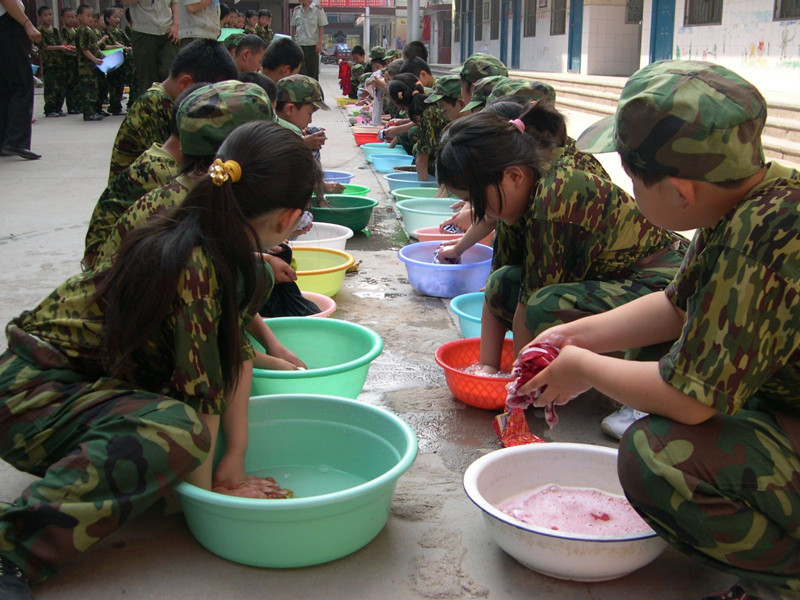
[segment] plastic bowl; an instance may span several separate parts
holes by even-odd
[[[372,162],[372,157],[376,154],[408,155],[404,148],[400,146],[391,147],[388,143],[382,143],[368,143],[361,146],[361,147],[364,152],[365,158],[368,162]]]
[[[383,175],[383,177],[389,184],[391,192],[399,188],[412,187],[438,188],[438,184],[435,180],[425,181],[419,181],[416,173],[405,173],[394,172]]]
[[[354,104],[358,102],[358,100],[347,97],[337,97],[336,101],[339,107],[342,108],[349,104]]]
[[[326,248],[343,251],[345,250],[347,240],[353,236],[353,231],[348,227],[331,223],[319,222],[314,222],[309,231],[293,240],[289,242],[289,246],[296,246]]]
[[[302,296],[308,300],[315,303],[321,312],[306,316],[310,317],[315,317],[324,318],[330,316],[338,308],[335,300],[324,295],[311,292],[301,292]]]
[[[325,182],[348,184],[353,178],[354,174],[347,172],[341,171],[327,170],[323,170],[323,178]]]
[[[286,395],[251,398],[249,406],[249,446],[245,460],[245,471],[250,474],[271,475],[295,492],[295,497],[283,500],[264,500],[232,497],[204,490],[185,482],[177,486],[187,524],[195,539],[208,550],[228,560],[259,567],[288,568],[320,564],[348,555],[369,543],[383,529],[388,517],[397,481],[413,463],[417,453],[416,436],[408,424],[385,409],[347,399],[317,395]]]
[[[338,224],[347,227],[356,232],[366,228],[370,220],[374,207],[378,205],[378,201],[364,196],[351,196],[340,194],[325,195],[330,206],[326,207],[313,207],[309,209],[316,221]]]
[[[471,501],[483,511],[484,522],[490,535],[499,546],[524,566],[551,577],[580,581],[603,581],[624,576],[648,564],[660,555],[667,544],[652,530],[618,536],[591,536],[535,527],[514,519],[497,509],[496,505],[519,493],[549,484],[571,487],[588,487],[619,495],[624,494],[617,474],[617,449],[591,445],[568,443],[548,443],[518,446],[495,451],[481,457],[469,466],[464,475],[464,489]]]
[[[345,184],[343,189],[342,195],[359,196],[365,196],[371,191],[371,187],[361,185],[353,184]]]
[[[280,342],[299,357],[308,367],[307,371],[294,370],[290,371],[253,369],[252,395],[295,393],[314,393],[324,390],[336,395],[356,399],[361,392],[371,363],[382,351],[383,342],[380,336],[373,330],[357,324],[330,318],[306,317],[280,317],[267,320],[269,327]],[[260,345],[254,341],[254,346],[260,349]]]
[[[393,171],[394,167],[399,166],[411,165],[415,157],[405,154],[401,155],[397,154],[374,154],[372,157],[372,164],[376,171],[381,173],[385,173]]]
[[[492,248],[477,244],[463,253],[460,264],[433,264],[434,255],[440,243],[435,241],[417,243],[406,246],[399,251],[398,256],[405,264],[409,281],[413,288],[424,295],[447,298],[451,298],[465,293],[478,291],[484,287],[491,269],[492,255]]]
[[[434,198],[426,199],[414,198],[412,199],[397,201],[396,206],[402,216],[404,229],[409,236],[412,236],[415,230],[425,227],[438,226],[442,222],[453,215],[453,210],[449,207],[453,204],[453,199],[443,198]]]
[[[399,188],[391,191],[391,193],[397,201],[420,198],[427,199],[437,198],[439,191],[438,187],[411,187]],[[449,197],[451,204],[458,199],[454,197]]]
[[[493,410],[500,410],[504,408],[507,396],[506,386],[514,378],[493,377],[464,373],[461,369],[478,363],[480,356],[480,337],[448,341],[435,351],[435,361],[443,368],[446,382],[452,394],[461,402],[479,408]],[[512,339],[504,339],[501,357],[501,371],[510,372],[515,358]]]
[[[485,292],[473,292],[457,296],[450,301],[450,309],[457,317],[461,334],[464,338],[480,337],[481,333],[481,322],[483,306],[485,298]],[[509,331],[505,334],[507,338],[513,338],[513,332]]]
[[[443,233],[439,231],[439,226],[435,226],[431,227],[425,227],[417,229],[411,232],[410,237],[414,237],[420,241],[442,241],[458,239],[464,235],[463,233]],[[489,234],[478,242],[478,243],[489,246],[492,245],[493,232]]]
[[[374,143],[379,142],[379,140],[377,132],[355,132],[353,133],[355,141],[358,146],[361,146],[368,143]]]
[[[334,296],[341,288],[346,270],[354,264],[355,260],[353,256],[345,252],[326,248],[303,247],[295,246],[293,250],[293,257],[297,265],[297,284],[301,291],[308,291],[318,293],[330,297]]]

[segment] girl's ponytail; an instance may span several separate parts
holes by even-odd
[[[410,73],[400,73],[389,84],[389,94],[393,101],[399,106],[405,109],[412,120],[421,116],[424,111],[430,106],[425,103],[427,95],[423,86],[416,76]]]
[[[543,145],[549,148],[565,146],[567,141],[567,131],[564,116],[556,110],[552,102],[548,99],[544,99],[537,102],[529,104],[527,109],[523,111],[519,118],[525,125],[525,131]]]

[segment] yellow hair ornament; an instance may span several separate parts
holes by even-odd
[[[236,161],[232,160],[223,161],[218,158],[210,165],[208,172],[215,186],[219,186],[229,179],[234,183],[240,180],[242,173],[241,167]]]

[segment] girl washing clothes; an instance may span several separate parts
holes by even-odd
[[[496,239],[493,271],[488,279],[482,317],[480,364],[484,373],[498,372],[504,334],[511,328],[516,352],[550,326],[608,310],[633,299],[667,287],[681,263],[683,252],[680,237],[650,224],[640,213],[631,197],[609,181],[581,168],[581,162],[570,156],[573,146],[553,144],[542,138],[543,123],[550,122],[546,106],[531,105],[513,120],[486,110],[455,121],[445,132],[437,163],[437,178],[451,193],[470,203],[475,223],[489,230],[468,232],[461,241],[440,253],[440,258],[454,258],[489,232],[499,220],[508,231]]]
[[[8,350],[0,356],[0,456],[17,468],[40,477],[11,504],[0,503],[0,560],[3,573],[19,572],[18,585],[42,578],[149,507],[172,485],[187,477],[198,486],[234,492],[246,482],[242,464],[247,446],[247,411],[253,352],[244,331],[272,286],[272,274],[255,254],[282,241],[293,231],[321,176],[316,162],[299,137],[267,120],[240,125],[222,144],[212,165],[179,205],[156,216],[126,236],[117,255],[96,270],[71,277],[33,309],[24,312],[7,326]],[[220,424],[224,431],[227,449],[212,476],[210,458]]]

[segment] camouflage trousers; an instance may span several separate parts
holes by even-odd
[[[106,78],[107,82],[109,103],[108,107],[108,111],[113,114],[118,114],[122,112],[122,101],[125,83],[131,79],[130,59],[126,56],[125,60],[121,66],[107,74]]]
[[[201,463],[209,451],[210,436],[194,410],[183,403],[165,396],[134,389],[121,381],[105,377],[91,377],[58,365],[57,351],[22,334],[23,342],[0,356],[0,456],[17,469],[42,477],[11,503],[0,502],[0,553],[22,568],[32,580],[42,578],[152,505],[170,486],[184,478]]]
[[[93,67],[91,70],[85,69],[79,69],[77,76],[81,105],[81,110],[84,116],[88,116],[97,113],[98,95],[98,81],[94,72],[98,70]]]
[[[97,93],[96,112],[101,112],[103,105],[108,102],[109,88],[106,75],[97,69],[95,69],[95,76],[97,80]]]
[[[66,56],[64,62],[64,82],[67,111],[77,111],[82,112],[83,108],[81,98],[80,91],[78,87],[77,64],[77,58],[73,56]]]
[[[534,336],[555,325],[573,321],[586,316],[605,312],[656,291],[664,290],[673,279],[680,261],[673,267],[659,267],[644,269],[631,269],[627,278],[607,281],[582,281],[547,285],[535,291],[526,301],[525,318],[526,326]],[[488,278],[486,286],[486,302],[490,311],[511,329],[514,314],[519,303],[522,284],[523,268],[519,266],[506,266],[493,271]]]
[[[57,64],[52,64],[45,67],[43,71],[44,97],[44,114],[56,113],[62,110],[66,93],[63,69]]]
[[[738,576],[744,580],[768,585],[784,598],[800,598],[800,417],[770,410],[757,400],[752,400],[734,416],[719,414],[696,426],[684,425],[662,417],[650,416],[640,420],[630,427],[620,442],[618,468],[620,480],[631,504],[668,543],[685,554],[703,563]]]

